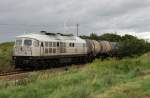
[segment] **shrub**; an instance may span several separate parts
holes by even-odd
[[[150,44],[145,41],[141,39],[136,38],[136,37],[130,35],[126,35],[122,37],[122,39],[118,44],[118,51],[117,52],[119,57],[124,57],[129,56],[140,55],[145,53],[149,51],[150,51]]]
[[[12,58],[11,60],[12,52],[13,44],[15,43],[12,42],[8,42],[0,44],[0,68],[5,67],[7,67],[11,65]]]

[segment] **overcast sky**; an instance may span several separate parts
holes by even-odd
[[[5,41],[14,40],[15,35],[18,35],[30,32],[37,32],[43,30],[45,30],[51,32],[68,32],[75,33],[76,31],[76,26],[77,22],[80,26],[79,27],[80,34],[89,34],[92,32],[96,32],[94,33],[101,34],[107,32],[134,32],[138,33],[143,32],[149,32],[150,30],[150,0],[0,0],[0,42]]]

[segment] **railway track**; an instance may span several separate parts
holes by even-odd
[[[20,69],[16,70],[8,71],[0,72],[0,76],[6,76],[11,75],[15,75],[28,72],[30,71],[21,70]]]
[[[70,66],[65,67],[67,66],[62,66],[60,67],[47,68],[43,69],[34,69],[36,70],[28,69],[25,70],[21,69],[17,69],[6,71],[0,71],[0,77],[4,76],[17,75],[24,73],[32,72],[37,71],[41,72],[39,71],[51,70],[60,70],[58,69],[68,70],[69,67],[72,67]],[[72,66],[76,66],[78,68],[82,67],[86,64],[77,65],[79,64],[75,65]]]

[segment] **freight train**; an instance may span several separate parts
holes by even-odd
[[[72,64],[80,62],[90,62],[96,57],[103,56],[101,55],[106,55],[114,53],[117,47],[117,43],[113,42],[104,41],[88,40],[82,39],[79,37],[75,36],[71,34],[51,33],[49,33],[45,31],[42,31],[38,33],[23,34],[25,35],[17,36],[16,38],[14,47],[13,52],[13,60],[16,67],[17,68],[32,68],[47,67],[66,64]]]

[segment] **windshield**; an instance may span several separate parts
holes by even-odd
[[[16,40],[16,46],[21,46],[22,44],[22,40]]]
[[[32,44],[32,40],[24,40],[24,45],[27,46],[31,46]]]

